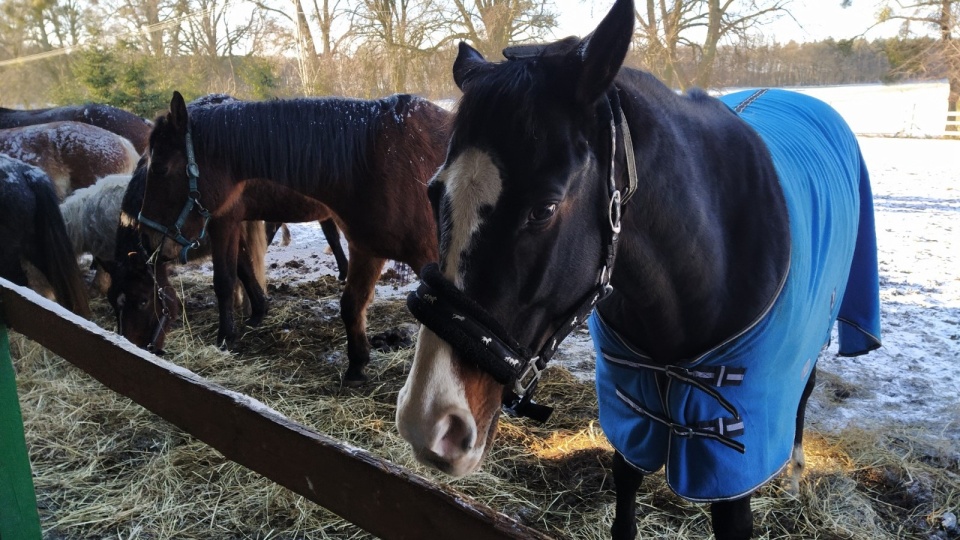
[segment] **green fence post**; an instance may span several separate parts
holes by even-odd
[[[39,519],[30,463],[26,447],[23,425],[6,325],[0,324],[0,540],[31,540],[41,538]]]

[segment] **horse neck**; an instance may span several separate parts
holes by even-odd
[[[624,208],[623,226],[612,283],[616,291],[601,307],[601,315],[630,342],[656,359],[667,361],[687,359],[708,350],[751,322],[767,305],[778,288],[787,266],[787,216],[777,177],[762,143],[745,124],[707,96],[682,97],[657,91],[632,93],[622,106],[633,132],[639,181],[637,192]]]
[[[196,156],[202,177],[209,170],[226,176],[230,184],[247,179],[265,180],[294,190],[310,197],[326,198],[358,181],[367,166],[365,159],[381,123],[379,103],[326,98],[314,100],[292,100],[288,102],[256,102],[227,104],[198,111],[198,116],[192,120]]]

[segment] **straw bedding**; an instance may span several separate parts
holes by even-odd
[[[502,418],[498,440],[482,472],[454,482],[414,463],[393,424],[396,395],[409,369],[413,348],[374,353],[369,372],[372,381],[360,390],[341,387],[338,379],[345,366],[345,339],[338,308],[340,285],[331,277],[306,285],[270,285],[271,311],[261,328],[247,330],[234,353],[226,354],[209,345],[216,333],[216,308],[209,277],[185,271],[178,279],[187,318],[167,341],[168,359],[233,390],[249,394],[291,418],[321,432],[363,448],[453,488],[554,537],[579,539],[608,538],[614,503],[610,447],[599,428],[594,388],[561,368],[549,368],[537,399],[558,407],[548,425]],[[368,534],[316,505],[235,464],[129,400],[112,393],[68,363],[15,333],[12,344],[44,535],[51,539],[124,538],[282,538],[286,539],[371,538]],[[960,538],[960,531],[941,527],[945,512],[957,508],[960,497],[960,451],[952,440],[937,446],[909,429],[892,425],[882,431],[847,430],[836,436],[807,431],[807,469],[797,495],[787,494],[784,481],[763,488],[753,502],[758,537],[842,539]],[[705,538],[710,535],[708,507],[686,502],[671,494],[659,473],[645,480],[638,496],[640,538]],[[377,300],[369,312],[369,333],[403,337],[413,323],[401,300]],[[98,324],[113,328],[110,308],[103,299],[92,302]],[[827,380],[843,393],[858,391]]]

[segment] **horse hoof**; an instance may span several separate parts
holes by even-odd
[[[265,316],[263,313],[258,315],[254,315],[250,317],[247,321],[247,325],[250,327],[259,327],[263,322]]]
[[[412,325],[402,325],[377,334],[370,338],[371,347],[380,352],[390,352],[411,347],[414,345],[413,338],[420,329]]]
[[[343,386],[350,388],[357,388],[362,386],[368,382],[369,378],[363,374],[355,375],[348,373],[344,375],[342,382]]]

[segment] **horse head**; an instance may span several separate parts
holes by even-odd
[[[433,180],[429,189],[440,229],[440,266],[424,272],[424,284],[410,299],[410,307],[423,323],[410,375],[398,397],[397,426],[419,460],[456,477],[478,470],[495,436],[502,402],[523,402],[558,343],[599,298],[609,279],[607,264],[619,227],[619,193],[611,190],[614,124],[607,95],[624,59],[633,33],[633,2],[618,0],[595,31],[584,39],[570,38],[544,46],[507,49],[505,62],[489,63],[475,50],[462,43],[453,68],[454,80],[463,92],[446,161]]]
[[[201,194],[200,171],[195,158],[187,107],[181,94],[174,92],[168,113],[157,119],[149,139],[147,179],[146,190],[139,218],[143,230],[151,245],[160,247],[161,259],[186,261],[188,250],[199,247],[199,241],[205,236],[207,224],[212,214],[206,208],[213,208],[213,194],[208,190]]]
[[[169,263],[157,263],[150,261],[145,252],[134,250],[115,262],[113,278],[107,295],[117,320],[118,332],[134,344],[162,356],[166,336],[172,325],[180,316],[180,301],[169,279]]]
[[[148,248],[149,241],[142,232],[136,214],[142,205],[147,179],[147,157],[143,156],[131,177],[121,203],[121,211],[116,234],[114,259],[109,290],[107,295],[117,320],[118,332],[136,345],[159,354],[162,353],[165,337],[173,322],[179,318],[181,306],[175,291],[169,280],[169,262],[159,262]]]

